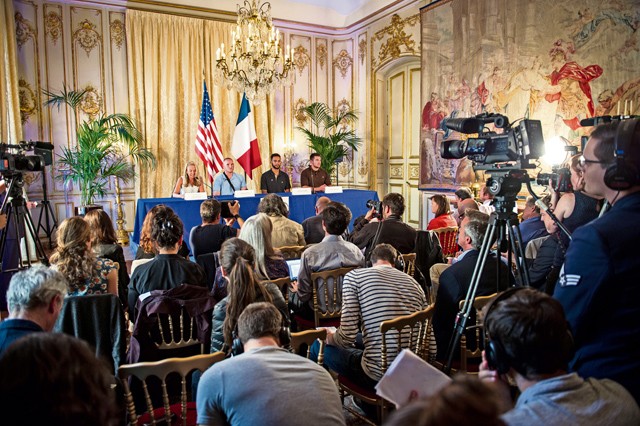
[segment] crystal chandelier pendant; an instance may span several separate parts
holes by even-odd
[[[294,50],[287,45],[285,52],[280,48],[281,34],[272,24],[270,3],[266,2],[259,6],[258,0],[244,0],[244,6],[238,5],[238,16],[236,28],[232,31],[231,44],[228,48],[222,43],[216,53],[216,79],[220,81],[225,80],[227,89],[233,88],[241,93],[245,93],[249,101],[258,105],[270,93],[283,86],[293,84],[295,77],[293,61]]]

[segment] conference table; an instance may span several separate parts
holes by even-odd
[[[352,211],[352,219],[348,227],[352,231],[354,219],[368,211],[366,204],[368,200],[379,200],[377,192],[368,190],[344,189],[342,193],[326,194],[322,192],[308,195],[293,195],[289,193],[279,193],[284,199],[288,198],[289,218],[299,223],[315,214],[315,205],[318,198],[324,196],[336,201],[344,203]],[[149,198],[137,200],[135,223],[132,238],[133,243],[137,246],[140,240],[140,234],[145,216],[150,209],[159,204],[163,204],[173,209],[183,222],[184,226],[184,241],[188,244],[190,229],[202,223],[199,211],[202,200],[193,200],[187,201],[180,198]],[[253,197],[235,198],[231,196],[218,196],[214,198],[220,201],[236,200],[240,202],[240,216],[245,219],[257,213],[258,205],[265,194],[258,194]]]

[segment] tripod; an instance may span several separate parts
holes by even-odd
[[[45,265],[50,265],[46,256],[41,242],[37,237],[34,225],[23,196],[23,178],[21,173],[17,173],[11,176],[5,176],[5,179],[8,183],[6,191],[7,195],[0,209],[0,214],[6,214],[7,218],[7,222],[5,227],[2,231],[0,239],[0,270],[3,272],[15,272],[32,266],[31,255],[29,245],[26,240],[30,235],[35,243],[36,255],[39,261]],[[7,237],[12,225],[15,232],[17,248],[18,260],[17,268],[5,269],[3,264],[5,260],[4,258],[7,245]],[[26,253],[22,253],[20,241],[23,236],[25,239],[25,249]]]
[[[450,374],[452,361],[466,327],[467,322],[473,310],[473,304],[484,268],[495,238],[497,242],[498,251],[496,261],[497,265],[496,290],[499,292],[501,276],[500,272],[501,252],[508,251],[508,262],[510,266],[513,253],[516,253],[519,259],[524,259],[521,234],[518,225],[517,215],[513,211],[516,200],[516,196],[521,186],[519,178],[513,172],[509,173],[497,180],[492,177],[487,181],[487,188],[496,195],[494,201],[495,211],[491,213],[488,226],[480,250],[463,306],[457,315],[454,326],[454,332],[449,343],[447,354],[447,360],[444,370],[445,374]],[[529,286],[529,277],[527,269],[522,267],[518,261],[516,268],[518,274],[525,286]]]
[[[42,229],[47,237],[49,241],[49,248],[52,248],[52,238],[53,231],[58,225],[57,220],[53,211],[49,199],[48,201],[47,186],[47,182],[46,175],[43,168],[42,175],[42,179],[43,199],[40,204],[41,204],[41,208],[38,221],[38,225],[36,229],[36,234]],[[45,224],[43,226],[43,215],[45,220]],[[53,222],[52,224],[50,221],[50,216]]]

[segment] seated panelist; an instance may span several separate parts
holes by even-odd
[[[240,175],[234,172],[234,168],[235,164],[233,159],[226,157],[223,162],[223,172],[216,177],[213,183],[212,195],[215,196],[233,195],[238,190],[247,190],[247,185],[245,179]]]
[[[186,164],[184,175],[179,177],[173,192],[173,197],[184,198],[185,193],[205,192],[204,182],[202,178],[198,176],[195,162],[191,161]]]

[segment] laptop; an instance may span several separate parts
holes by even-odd
[[[286,262],[289,268],[290,275],[290,279],[293,281],[297,280],[300,266],[301,259],[289,259],[291,260],[286,260]]]

